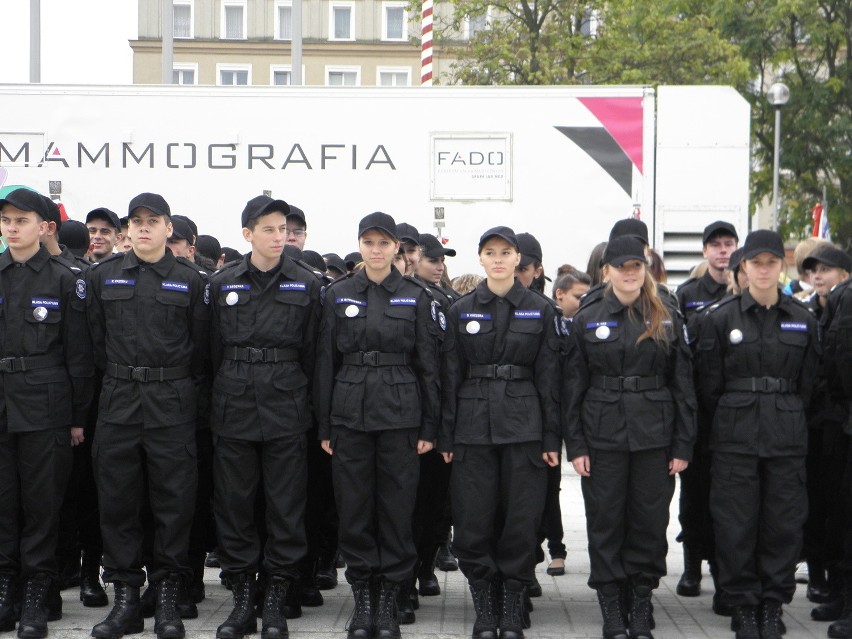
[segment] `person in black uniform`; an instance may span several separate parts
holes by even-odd
[[[700,596],[701,588],[701,560],[710,560],[711,572],[716,580],[712,531],[709,509],[710,469],[710,453],[707,448],[710,426],[706,413],[698,412],[698,435],[691,465],[681,474],[680,507],[679,518],[682,530],[677,539],[683,544],[684,570],[676,588],[677,594],[690,597]],[[716,221],[705,227],[702,238],[703,253],[707,266],[705,274],[699,278],[688,279],[677,288],[676,295],[689,333],[694,334],[697,330],[695,325],[705,309],[728,295],[728,279],[726,270],[732,253],[737,249],[738,235],[733,225],[724,221]],[[718,596],[714,596],[714,610],[722,612]]]
[[[319,319],[320,282],[282,253],[286,238],[287,202],[260,195],[249,201],[242,213],[243,234],[253,249],[242,261],[227,265],[211,278],[212,347],[210,360],[215,371],[211,423],[216,438],[214,447],[215,511],[220,541],[218,555],[224,573],[233,587],[234,610],[217,631],[218,639],[236,639],[257,630],[253,602],[261,549],[254,521],[255,496],[259,488],[264,495],[267,539],[263,550],[263,571],[267,577],[263,612],[263,638],[281,639],[288,634],[283,608],[286,593],[300,577],[298,566],[306,551],[304,520],[306,492],[306,433],[312,423],[309,380],[313,378],[313,359]]]
[[[86,285],[77,269],[60,257],[53,257],[39,242],[46,233],[51,214],[45,198],[32,190],[22,188],[13,190],[0,201],[0,233],[9,247],[0,258],[0,487],[0,632],[15,629],[15,590],[19,576],[24,585],[23,604],[17,635],[23,639],[39,639],[47,636],[47,621],[62,618],[62,603],[54,583],[57,578],[56,549],[60,510],[72,464],[72,447],[83,442],[86,413],[93,398],[94,367],[85,314]]]
[[[623,236],[609,241],[603,259],[607,285],[601,298],[582,307],[575,316],[563,400],[566,453],[581,478],[586,511],[590,564],[589,586],[597,591],[603,619],[603,634],[606,639],[626,639],[625,619],[629,617],[630,638],[651,638],[651,595],[666,572],[666,531],[676,474],[683,471],[690,461],[696,436],[695,401],[689,350],[681,321],[658,297],[656,285],[647,269],[643,244],[637,237]]]
[[[374,634],[381,639],[400,637],[397,615],[397,598],[401,583],[411,578],[417,557],[412,535],[412,516],[419,472],[417,457],[432,449],[437,429],[439,410],[439,337],[443,316],[432,317],[432,298],[425,286],[404,276],[390,265],[399,248],[393,217],[379,212],[364,217],[359,223],[359,241],[364,268],[327,286],[317,351],[315,394],[322,447],[332,456],[334,487],[340,521],[339,546],[347,567],[346,576],[355,597],[355,610],[348,629],[350,639],[366,639]],[[370,582],[376,589],[375,616]]]
[[[129,211],[133,250],[126,254],[118,254],[88,269],[87,277],[90,294],[87,298],[89,324],[95,346],[96,362],[105,372],[93,453],[98,490],[104,553],[104,581],[115,583],[115,604],[107,618],[92,629],[93,637],[112,639],[144,629],[138,591],[144,581],[140,512],[147,470],[147,491],[155,524],[152,562],[148,567],[148,579],[156,585],[155,630],[159,639],[178,639],[184,637],[184,628],[177,611],[178,596],[191,577],[188,555],[189,536],[195,505],[197,475],[195,435],[199,396],[209,392],[209,289],[206,276],[192,262],[174,257],[165,245],[171,229],[169,204],[159,194],[143,193],[130,200]]]
[[[483,639],[495,639],[498,627],[503,639],[521,639],[529,621],[525,608],[526,589],[534,580],[536,534],[543,510],[546,482],[545,466],[558,464],[559,436],[558,390],[559,386],[559,337],[555,329],[553,304],[524,287],[514,276],[521,257],[513,229],[500,226],[486,231],[479,240],[479,256],[487,278],[450,308],[443,356],[442,421],[438,447],[447,463],[452,462],[451,493],[454,528],[453,548],[470,587],[476,614],[472,637]],[[502,608],[496,606],[502,596]]]
[[[716,543],[716,559],[723,603],[734,607],[732,625],[738,639],[778,639],[784,630],[781,618],[782,603],[790,603],[796,588],[794,575],[802,544],[802,527],[806,518],[805,459],[807,448],[806,411],[816,379],[819,351],[816,318],[799,300],[782,295],[778,283],[784,264],[784,247],[781,238],[774,231],[760,230],[748,234],[743,249],[741,266],[750,279],[746,290],[712,306],[699,324],[696,346],[697,388],[702,407],[712,418],[709,446],[712,453],[710,505]]]

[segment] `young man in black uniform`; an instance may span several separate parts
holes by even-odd
[[[263,571],[267,577],[263,616],[263,638],[280,639],[288,635],[283,607],[287,592],[300,577],[298,565],[306,553],[304,520],[306,493],[307,432],[311,427],[310,390],[319,317],[320,281],[283,254],[286,235],[287,202],[260,195],[249,201],[242,214],[243,235],[253,249],[242,261],[227,265],[211,279],[212,361],[215,372],[211,425],[215,436],[214,473],[216,480],[214,505],[220,541],[218,554],[222,568],[232,585],[235,609],[217,631],[218,639],[236,639],[256,630],[256,618],[252,604],[261,550],[254,519],[255,496],[259,488],[264,493],[267,537],[263,552]]]
[[[704,412],[698,411],[698,437],[690,466],[681,474],[680,509],[679,517],[682,530],[677,540],[683,543],[684,571],[677,585],[677,593],[682,596],[695,597],[701,593],[701,564],[704,559],[711,560],[711,572],[715,575],[713,539],[709,508],[710,470],[710,454],[707,447],[710,425]],[[695,335],[697,322],[704,310],[727,295],[727,270],[730,256],[737,247],[738,237],[736,230],[729,222],[716,221],[706,226],[703,232],[703,255],[707,263],[707,270],[703,277],[688,279],[677,288],[677,299],[689,333]],[[714,597],[713,607],[716,612],[724,612],[718,598]]]
[[[199,397],[208,391],[209,290],[205,275],[192,262],[173,256],[165,244],[172,230],[168,203],[159,194],[143,193],[130,200],[129,212],[133,249],[93,266],[87,274],[89,324],[95,346],[96,363],[105,370],[94,451],[104,550],[104,580],[115,584],[115,605],[108,617],[93,629],[92,636],[109,639],[143,630],[138,590],[144,582],[140,512],[147,470],[148,493],[155,525],[153,556],[147,577],[157,588],[155,631],[160,639],[180,639],[185,633],[176,608],[179,592],[191,576],[187,554],[190,529],[194,510],[197,477],[195,432]]]
[[[86,284],[64,259],[51,256],[39,241],[47,231],[50,211],[42,195],[21,187],[0,200],[0,231],[9,248],[0,257],[0,422],[0,604],[0,632],[14,629],[14,591],[19,575],[25,586],[18,638],[37,639],[47,636],[47,621],[61,618],[61,599],[48,600],[51,584],[58,576],[55,556],[60,509],[72,463],[72,447],[83,442],[83,427],[92,395],[94,367],[85,314]]]

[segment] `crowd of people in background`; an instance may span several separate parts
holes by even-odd
[[[778,639],[786,633],[782,607],[793,599],[797,564],[806,561],[813,620],[829,622],[828,637],[852,637],[852,463],[849,452],[852,387],[852,258],[827,240],[805,239],[794,251],[797,280],[788,279],[785,244],[775,231],[753,230],[742,240],[733,224],[717,220],[702,230],[703,260],[677,289],[669,288],[663,258],[650,247],[646,224],[633,218],[616,221],[607,240],[594,247],[584,270],[565,263],[547,278],[540,242],[532,235],[499,225],[483,232],[476,247],[450,247],[381,211],[364,216],[352,233],[358,250],[343,256],[307,249],[307,213],[285,201],[257,195],[232,215],[251,251],[224,248],[156,193],[140,193],[122,218],[107,208],[92,209],[83,222],[63,220],[53,200],[20,188],[0,199],[0,231],[7,246],[0,263],[0,633],[16,629],[20,639],[42,639],[62,612],[61,589],[78,588],[84,607],[110,606],[104,583],[113,584],[112,609],[90,634],[105,639],[142,632],[151,616],[158,639],[181,639],[205,596],[204,567],[219,567],[222,585],[233,592],[233,609],[216,631],[217,639],[239,639],[262,628],[262,639],[285,639],[303,607],[323,606],[322,591],[337,588],[339,566],[353,592],[353,611],[346,628],[349,639],[400,639],[400,625],[415,624],[419,598],[440,595],[435,569],[463,571],[475,611],[472,639],[522,639],[533,620],[532,599],[543,594],[534,569],[549,555],[547,575],[565,575],[566,548],[559,497],[563,458],[581,478],[588,540],[589,586],[598,594],[604,639],[653,639],[653,594],[666,572],[668,513],[680,475],[679,520],[684,559],[677,595],[694,598],[702,592],[702,561],[709,562],[715,614],[729,617],[736,639]],[[450,277],[447,261],[459,250],[476,251],[484,273]]]

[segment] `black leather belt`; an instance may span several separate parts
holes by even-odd
[[[408,365],[409,359],[407,353],[390,353],[375,351],[348,353],[343,355],[343,365],[366,366],[371,366],[375,367],[382,366],[401,366]]]
[[[644,377],[635,376],[619,377],[613,377],[593,375],[590,380],[590,386],[602,389],[623,392],[639,392],[659,389],[664,387],[666,382],[665,377],[660,375]]]
[[[228,360],[239,361],[250,363],[263,363],[294,362],[299,360],[299,351],[293,348],[265,348],[243,347],[227,347],[224,351],[224,359]]]
[[[0,360],[0,373],[14,373],[55,367],[64,366],[65,362],[64,357],[60,355],[42,355],[40,356],[18,357],[5,357]]]
[[[190,375],[190,369],[188,366],[160,368],[144,367],[137,367],[108,363],[106,369],[107,374],[118,379],[145,383],[159,381],[169,381],[186,378]]]
[[[490,379],[515,380],[532,379],[534,370],[530,367],[508,364],[504,365],[490,364],[492,365],[469,365],[467,378],[483,378]]]
[[[754,377],[750,378],[737,378],[726,381],[725,390],[730,391],[766,393],[796,393],[798,385],[796,381],[783,378],[761,377]]]

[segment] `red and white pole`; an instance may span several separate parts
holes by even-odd
[[[432,62],[433,28],[433,0],[423,0],[422,9],[421,36],[421,86],[432,86]]]

